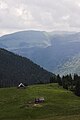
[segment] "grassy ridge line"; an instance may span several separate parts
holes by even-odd
[[[36,85],[30,86],[24,90],[15,88],[1,88],[0,91],[0,120],[32,120],[34,119],[39,120],[37,119],[44,120],[67,120],[69,117],[69,120],[79,120],[80,112],[80,98],[74,95],[73,93],[63,89],[57,86],[59,85],[55,84],[49,84],[47,85]],[[27,107],[27,103],[30,101],[34,101],[35,97],[42,97],[42,95],[45,99],[45,102],[39,106],[37,107],[32,106],[34,105],[28,106]]]

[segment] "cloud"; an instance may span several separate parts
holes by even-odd
[[[0,0],[0,34],[5,33],[12,32],[20,30],[33,29],[44,30],[48,31],[55,30],[66,30],[73,31],[71,30],[79,31],[80,29],[80,0],[39,0],[41,1],[37,0]]]
[[[64,20],[68,20],[70,16],[68,15],[64,16],[61,18]]]
[[[0,10],[2,10],[3,8],[3,10],[8,8],[8,6],[6,2],[2,1],[0,1]]]

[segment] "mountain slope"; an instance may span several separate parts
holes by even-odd
[[[24,48],[39,47],[45,47],[49,45],[50,44],[49,41],[48,34],[46,32],[40,31],[22,31],[14,33],[6,35],[5,35],[1,37],[0,38],[0,45],[6,45],[4,46],[9,49],[13,49],[16,48],[14,49]]]
[[[0,37],[0,46],[2,46],[2,48],[5,48],[13,52],[22,56],[27,57],[33,61],[34,62],[38,64],[43,67],[49,71],[54,72],[64,65],[67,62],[75,56],[79,54],[80,52],[80,32],[66,32],[62,31],[62,32],[57,31],[51,32],[37,31],[21,31],[23,32],[12,33],[14,34],[7,35]],[[76,72],[78,72],[77,70]]]
[[[57,69],[56,73],[60,73],[62,75],[71,74],[69,73],[73,74],[76,73],[80,75],[80,54],[79,54],[77,55],[76,55],[71,59],[63,64],[63,66],[61,66],[61,67]]]
[[[68,61],[70,59],[77,54],[79,54],[80,50],[80,33],[75,33],[77,34],[68,34],[52,35],[49,37],[51,45],[47,47],[43,48],[38,47],[26,48],[22,48],[13,50],[13,52],[14,52],[23,56],[26,56],[32,60],[36,63],[42,66],[48,70],[54,72],[55,72],[55,70],[64,65],[64,63]]]
[[[28,59],[14,54],[10,52],[3,49],[0,49],[0,87],[12,86],[16,86],[17,85],[21,82],[25,84],[33,84],[43,82],[43,83],[48,82],[49,82],[50,76],[52,76],[52,73],[49,72],[45,70],[36,64],[35,64],[31,61]]]
[[[65,90],[60,87],[56,84],[48,84],[44,85],[36,85],[27,87],[27,89],[22,90],[14,88],[6,88],[0,89],[0,120],[80,120],[80,97],[75,96],[72,92]],[[34,104],[34,101],[36,97],[41,97],[43,96],[45,100],[44,103],[36,104]]]

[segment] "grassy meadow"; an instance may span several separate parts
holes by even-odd
[[[75,96],[71,91],[64,90],[64,89],[60,87],[56,84],[47,84],[45,85],[35,85],[29,86],[25,89],[17,89],[16,87],[14,88],[0,88],[0,120],[80,120],[80,97]],[[36,97],[44,97],[45,99],[44,103],[36,104],[34,104],[34,101]]]

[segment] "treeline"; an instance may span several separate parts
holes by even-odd
[[[50,83],[54,83],[54,80],[56,82],[65,89],[73,91],[77,96],[80,96],[80,76],[76,74],[75,74],[72,76],[71,74],[60,77],[59,73],[58,75],[54,75],[56,76],[50,78]]]

